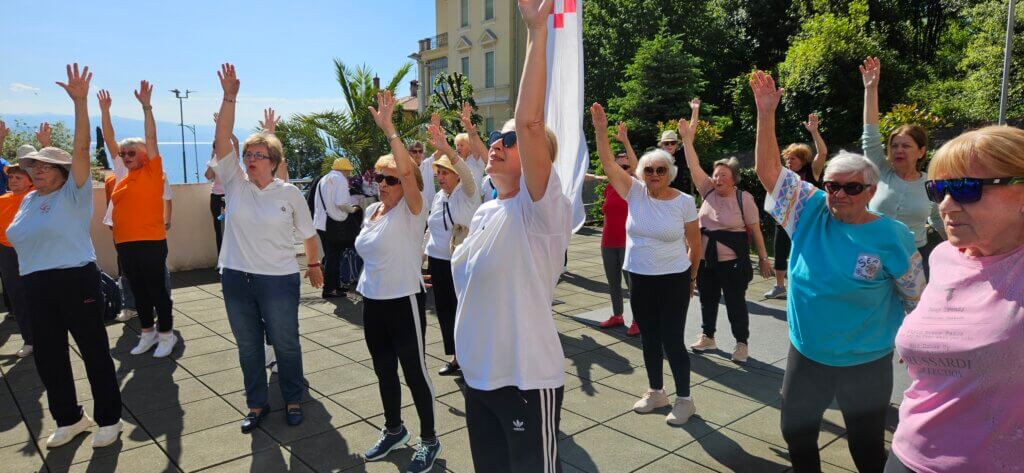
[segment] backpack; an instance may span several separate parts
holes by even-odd
[[[306,198],[309,211],[311,216],[315,215],[315,201],[316,191],[318,187],[320,180],[323,178],[324,174],[318,176],[311,181],[307,190],[307,194]]]
[[[111,276],[100,270],[100,279],[101,287],[104,298],[104,321],[110,321],[115,319],[122,310],[122,297],[121,290],[116,281]]]
[[[346,248],[343,252],[341,260],[340,277],[340,283],[343,285],[350,285],[354,287],[357,283],[363,267],[363,261],[354,248]]]

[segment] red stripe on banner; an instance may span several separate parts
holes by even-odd
[[[554,14],[554,28],[556,29],[560,29],[564,28],[564,14],[562,13],[558,13]]]
[[[565,0],[563,9],[564,13],[576,13],[577,9],[576,0]]]

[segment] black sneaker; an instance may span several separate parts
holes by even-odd
[[[421,442],[417,447],[411,462],[405,471],[408,473],[425,473],[432,469],[434,463],[442,449],[440,442],[436,440],[429,444]]]
[[[446,362],[444,367],[438,371],[438,374],[442,376],[454,376],[460,374],[461,370],[457,362],[456,363]]]
[[[410,436],[408,431],[403,425],[400,432],[392,434],[388,432],[387,427],[383,428],[379,440],[375,445],[365,452],[364,457],[366,461],[376,461],[381,459],[388,455],[391,451],[402,446],[409,440]]]

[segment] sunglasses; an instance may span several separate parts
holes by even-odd
[[[661,143],[662,146],[674,146],[678,145],[678,142],[674,141],[666,141]]]
[[[620,165],[620,166],[623,170],[628,171],[631,167],[631,166],[627,164],[622,164],[624,165]]]
[[[504,148],[510,148],[515,146],[517,142],[517,136],[515,131],[511,131],[504,134],[498,131],[493,131],[489,136],[489,143],[493,146],[496,142],[500,140]]]
[[[1024,184],[1024,177],[1005,177],[988,179],[974,178],[962,178],[939,180],[929,180],[925,182],[925,187],[929,200],[936,203],[941,203],[945,195],[950,195],[954,201],[962,204],[978,202],[981,198],[983,186],[988,185],[1005,185]]]
[[[667,167],[660,166],[656,168],[647,166],[643,170],[644,174],[648,176],[654,175],[663,176],[669,172]]]
[[[243,159],[270,160],[270,155],[257,152],[248,152],[243,154]]]
[[[853,182],[845,183],[839,183],[831,181],[827,181],[822,184],[829,194],[837,194],[841,189],[849,196],[855,196],[860,194],[871,185]]]
[[[383,182],[390,186],[398,186],[401,182],[399,178],[392,176],[388,176],[381,174],[376,174],[374,177],[374,181],[379,184]]]
[[[424,150],[422,149],[418,149],[414,148],[409,150],[409,153],[414,154],[423,154],[424,152]]]
[[[119,151],[118,156],[122,158],[127,157],[135,157],[137,153],[136,151],[132,150],[130,151]]]

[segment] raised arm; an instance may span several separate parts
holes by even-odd
[[[638,159],[634,149],[632,146],[628,136],[628,128],[625,123],[619,122],[616,126],[616,138],[623,146],[625,151],[631,168],[636,169],[638,165]]]
[[[518,6],[527,26],[526,45],[526,58],[522,74],[519,93],[514,115],[521,163],[526,186],[532,200],[536,202],[543,198],[545,193],[552,168],[552,159],[547,140],[544,111],[546,98],[547,74],[547,60],[546,53],[548,33],[547,27],[548,17],[553,5],[553,0],[518,0]]]
[[[236,75],[234,66],[225,62],[217,73],[223,90],[223,97],[216,123],[214,145],[215,159],[219,160],[233,151],[231,139],[235,118],[236,99],[240,86],[240,82]]]
[[[463,104],[460,116],[461,122],[466,133],[469,134],[471,155],[486,161],[489,153],[488,146],[481,138],[476,127],[472,121],[472,107],[468,102]]]
[[[699,112],[700,100],[695,98],[691,103],[691,120],[679,119],[678,126],[679,134],[684,147],[684,154],[686,163],[691,175],[692,180],[697,189],[702,189],[706,183],[710,178],[701,167],[699,162],[699,158],[695,149],[695,144],[696,132],[699,121]]]
[[[751,75],[750,83],[755,99],[757,110],[757,125],[755,149],[755,170],[759,179],[769,194],[773,192],[782,169],[781,161],[775,126],[775,113],[781,97],[784,93],[784,89],[777,89],[773,78],[762,71],[756,71]]]
[[[119,157],[119,147],[117,143],[115,132],[112,123],[110,111],[112,100],[108,90],[100,90],[97,94],[101,116],[101,123],[104,143],[109,154],[112,162]]]
[[[264,111],[264,120],[259,121],[259,127],[265,132],[271,134],[276,134],[276,126],[281,122],[281,118],[275,114],[275,111],[271,108],[266,108]],[[289,179],[286,157],[282,155],[282,161],[276,170],[275,177],[283,181],[287,182]],[[237,139],[232,134],[236,148],[237,150]]]
[[[57,82],[58,85],[65,89],[74,104],[75,114],[75,127],[73,143],[71,174],[76,186],[80,189],[90,178],[90,155],[89,151],[91,130],[88,116],[87,97],[92,75],[86,65],[80,72],[77,62],[73,65],[67,65],[67,83]]]
[[[397,133],[392,119],[395,105],[395,100],[390,90],[384,90],[377,94],[378,108],[368,107],[375,122],[387,137],[397,166],[397,170],[403,189],[405,202],[412,214],[419,215],[423,206],[423,197],[415,178],[414,170],[416,166],[401,138]]]
[[[428,126],[428,132],[430,139],[431,145],[437,150],[448,156],[452,163],[460,179],[462,191],[468,196],[476,196],[478,191],[472,172],[468,166],[451,147],[447,141],[445,133],[440,123],[440,118],[438,114],[434,113],[431,118],[431,122]],[[475,132],[470,132],[471,135],[475,135]]]
[[[140,88],[135,91],[135,96],[142,105],[144,116],[144,125],[147,154],[150,159],[159,156],[157,136],[155,121],[152,111],[151,99],[153,87],[148,81],[143,80],[140,84]]]
[[[863,65],[859,66],[864,86],[864,103],[863,120],[865,125],[875,125],[879,124],[878,88],[880,77],[880,60],[876,57],[869,57],[864,60]]]
[[[813,113],[808,115],[808,121],[803,124],[811,135],[815,145],[816,154],[811,164],[813,175],[816,180],[820,180],[827,161],[828,151],[827,146],[819,130],[819,118]]]
[[[595,131],[595,139],[597,146],[598,154],[610,184],[613,188],[622,198],[626,198],[633,184],[633,177],[619,166],[616,162],[610,146],[608,135],[608,120],[604,109],[599,103],[594,103],[591,107],[591,111],[592,119]]]
[[[40,144],[40,148],[50,147],[52,144],[51,136],[52,134],[52,130],[49,123],[45,122],[40,124],[35,136],[37,140]],[[0,144],[2,144],[3,139],[0,139]]]

